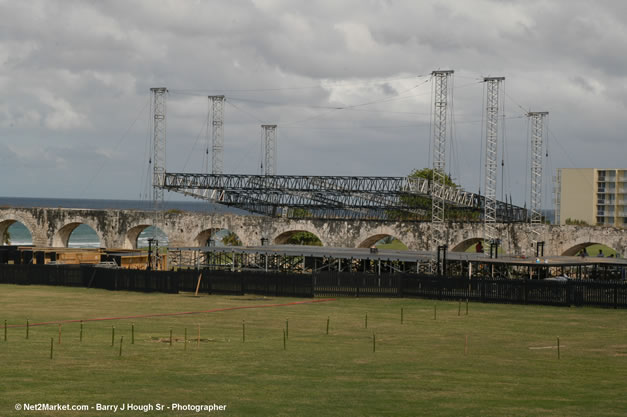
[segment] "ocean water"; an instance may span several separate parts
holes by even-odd
[[[53,207],[99,209],[137,209],[150,210],[152,206],[152,201],[128,200],[66,199],[0,197],[0,206],[7,207]],[[186,211],[216,213],[246,213],[243,211],[201,201],[169,201],[164,203],[164,209],[178,209]],[[77,227],[70,236],[68,247],[75,248],[99,248],[101,244],[95,231],[90,227],[84,224]],[[32,237],[29,231],[22,223],[16,222],[9,227],[10,245],[32,245]],[[137,243],[138,247],[148,247],[148,239],[152,238],[158,240],[160,247],[168,244],[168,237],[159,227],[149,226],[140,233]],[[217,241],[218,245],[226,232],[221,232]]]
[[[68,247],[73,248],[98,248],[102,246],[96,233],[92,228],[83,224],[77,227],[70,236],[68,243]],[[149,226],[140,233],[137,240],[137,244],[138,248],[148,247],[148,238],[157,239],[160,246],[164,246],[168,244],[168,237],[159,227]],[[32,237],[30,232],[22,223],[16,222],[9,227],[10,245],[32,245]]]

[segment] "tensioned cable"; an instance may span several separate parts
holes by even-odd
[[[134,119],[124,132],[120,138],[116,143],[112,149],[114,151],[118,149],[121,144],[126,138],[129,132],[133,127],[150,102],[150,100],[148,100],[141,109],[138,113]],[[107,163],[106,156],[105,159],[89,180],[79,195],[79,199],[84,195],[85,191],[89,188],[96,177],[99,176],[102,170]]]
[[[430,74],[424,74],[410,77],[394,78],[373,81],[369,80],[365,80],[361,82],[341,83],[329,83],[328,85],[320,84],[314,84],[307,86],[280,87],[270,88],[231,89],[212,89],[208,90],[194,89],[170,89],[168,90],[178,95],[210,95],[215,92],[259,92],[261,93],[275,91],[312,89],[317,88],[340,87],[370,84],[383,84],[394,81],[412,80],[418,78],[430,77]]]
[[[152,161],[151,156],[152,134],[151,130],[152,116],[149,111],[148,118],[148,122],[146,126],[146,140],[145,145],[144,156],[143,160],[146,168],[141,174],[139,188],[140,186],[140,201],[148,200],[149,196],[150,189],[150,185],[148,180],[150,175]],[[148,98],[150,104],[151,99],[150,95]]]
[[[188,164],[194,152],[196,146],[203,132],[203,130],[207,131],[209,129],[207,128],[208,124],[209,114],[207,114],[203,122],[203,124],[197,136],[184,165],[182,171],[185,172]]]
[[[529,117],[527,117],[527,132],[525,140],[526,144],[526,160],[525,169],[526,171],[524,176],[525,178],[525,183],[524,196],[525,208],[527,205],[527,198],[530,197],[531,191],[528,187],[528,182],[530,170],[530,161],[531,143],[530,145],[531,139],[531,123]]]
[[[250,112],[244,110],[233,103],[230,97],[228,97],[225,101],[226,103],[245,114],[259,122],[259,123],[264,124],[265,122]]]
[[[502,108],[501,134],[502,150],[501,173],[501,201],[503,201],[504,195],[505,181],[506,183],[505,168],[506,144],[506,140],[505,109],[505,100],[502,100],[501,104]],[[503,81],[503,93],[505,96],[505,84]],[[508,176],[507,180],[509,180],[509,165],[507,166],[508,172]],[[508,182],[508,189],[510,189]]]
[[[486,92],[486,85],[483,81],[482,95],[481,118],[481,125],[480,148],[479,172],[479,187],[478,194],[481,195],[481,188],[483,177],[483,151],[484,129],[485,110]]]
[[[429,126],[429,132],[428,139],[429,137],[428,156],[428,160],[427,167],[432,169],[432,152],[433,130],[433,104],[435,100],[434,83],[434,78],[432,74],[430,81],[431,81],[430,103]]]

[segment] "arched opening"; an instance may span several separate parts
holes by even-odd
[[[97,248],[101,247],[101,240],[96,231],[91,227],[82,223],[75,222],[66,225],[59,229],[53,239],[53,246],[56,247],[81,248]]]
[[[237,234],[227,229],[214,228],[205,230],[198,234],[195,241],[198,246],[242,246],[242,242]]]
[[[16,220],[6,220],[0,223],[0,245],[8,245],[19,246],[32,245],[32,234],[28,228],[22,223]]]
[[[359,248],[366,248],[375,247],[380,249],[389,250],[408,250],[408,247],[401,241],[397,238],[391,235],[387,234],[378,234],[370,237],[365,240],[358,245]]]
[[[455,246],[450,250],[453,252],[480,252],[479,248],[485,250],[486,246],[486,243],[483,238],[472,238],[463,241]],[[477,243],[481,243],[481,245],[477,249]],[[489,244],[487,246],[489,249]]]
[[[285,232],[277,236],[274,240],[274,244],[283,245],[281,244],[294,245],[319,246],[323,246],[322,242],[320,238],[314,234],[308,231],[302,230],[295,230],[291,231]]]
[[[486,253],[489,253],[490,249],[490,243],[482,238],[478,237],[476,238],[471,238],[463,241],[454,246],[450,251],[453,252]],[[498,254],[505,254],[502,242],[498,248]]]
[[[136,237],[135,248],[148,248],[150,244],[149,242],[152,238],[152,244],[153,248],[157,243],[159,247],[164,247],[168,246],[169,242],[168,236],[159,227],[152,225],[147,226],[143,226],[143,227]]]
[[[562,256],[579,256],[608,257],[616,257],[617,253],[616,250],[606,245],[594,242],[585,242],[576,245],[568,249],[562,253]]]

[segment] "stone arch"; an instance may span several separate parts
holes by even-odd
[[[221,243],[223,238],[222,232],[232,233],[236,236],[239,243],[238,245],[231,245],[225,244],[225,246],[242,246],[242,240],[240,236],[235,232],[229,229],[225,228],[217,228],[212,228],[203,230],[199,233],[197,235],[194,240],[195,245],[200,247],[204,246],[208,246],[209,240],[213,237],[218,237]]]
[[[304,232],[308,233],[316,237],[320,242],[320,246],[324,246],[324,243],[320,237],[315,233],[309,230],[302,229],[293,230],[285,231],[276,236],[273,240],[273,244],[281,245],[282,244],[287,244],[288,240],[296,234]]]
[[[402,240],[395,236],[391,234],[385,233],[379,233],[368,237],[360,243],[357,247],[360,248],[369,248],[373,246],[382,239],[386,238],[387,237],[391,237],[397,240],[402,243],[405,247],[406,248],[402,250],[407,250],[407,246]]]
[[[125,249],[137,249],[137,242],[138,238],[142,231],[143,231],[151,225],[148,224],[141,224],[135,226],[131,228],[126,232],[123,247]]]
[[[465,252],[479,242],[482,242],[483,247],[485,252],[486,248],[486,245],[484,241],[484,238],[480,237],[474,237],[476,238],[471,238],[464,240],[461,242],[457,244],[450,249],[451,252]],[[489,249],[489,245],[487,249],[488,251]]]
[[[136,249],[140,247],[139,243],[139,239],[144,232],[150,227],[155,227],[162,233],[166,236],[166,242],[160,241],[158,246],[166,246],[168,243],[168,235],[161,227],[152,225],[152,224],[143,223],[132,227],[128,229],[124,238],[124,249]]]
[[[29,213],[24,213],[20,211],[10,209],[0,213],[0,236],[10,227],[15,223],[18,222],[25,226],[31,236],[31,241],[33,245],[40,246],[46,246],[47,244],[43,231],[35,218]]]
[[[103,244],[104,240],[102,235],[98,232],[98,228],[88,222],[77,222],[79,221],[66,224],[57,230],[52,240],[52,247],[68,247],[70,237],[76,228],[81,225],[85,225],[91,228],[95,233],[98,238],[100,247],[104,245]]]
[[[581,242],[565,250],[560,256],[575,256],[579,255],[584,248],[588,253],[589,256],[597,256],[598,250],[593,253],[588,250],[586,250],[592,246],[599,245],[603,247],[604,256],[608,256],[610,254],[604,248],[607,248],[611,249],[612,253],[616,253],[616,250],[610,246],[599,242]]]
[[[8,230],[17,223],[21,224],[26,230],[27,230],[31,237],[31,244],[33,244],[33,232],[28,225],[21,221],[16,219],[9,219],[5,220],[0,220],[0,245],[4,245],[5,243],[3,238]],[[14,240],[9,243],[11,244],[15,244]]]

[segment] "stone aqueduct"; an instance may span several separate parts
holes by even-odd
[[[170,246],[204,246],[213,232],[223,229],[235,232],[245,246],[260,245],[262,237],[274,244],[284,243],[296,231],[308,231],[319,237],[324,246],[339,247],[368,247],[385,236],[395,236],[412,250],[433,250],[433,243],[429,240],[431,223],[359,221],[294,220],[247,215],[174,212],[155,213],[150,211],[128,210],[106,210],[47,208],[0,208],[0,236],[14,222],[20,222],[28,228],[32,236],[33,245],[41,247],[67,247],[70,234],[81,223],[91,227],[98,235],[102,247],[131,249],[136,248],[138,235],[147,227],[156,224],[168,237]],[[537,240],[545,242],[545,255],[574,255],[582,248],[594,243],[599,243],[611,247],[623,256],[627,255],[627,230],[618,228],[543,225],[538,228]],[[533,255],[532,234],[529,224],[499,224],[504,252],[511,254]],[[450,250],[463,251],[480,240],[482,233],[482,224],[451,223],[448,228],[448,241]]]

